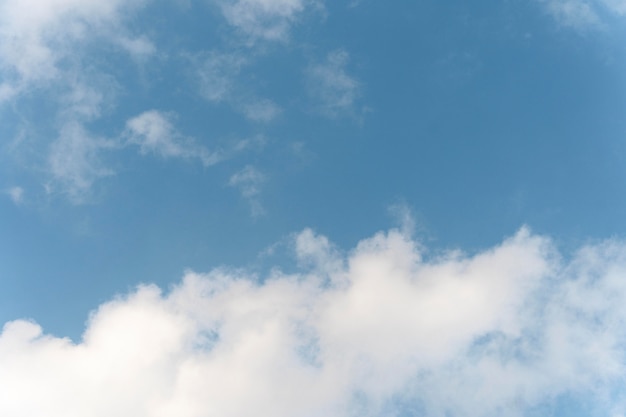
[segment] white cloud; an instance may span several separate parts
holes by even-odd
[[[262,185],[267,181],[267,176],[256,168],[250,165],[249,165],[231,176],[228,183],[229,186],[238,188],[243,198],[245,198],[249,202],[251,209],[251,213],[254,218],[266,213],[260,202],[259,197]]]
[[[47,185],[49,191],[59,190],[67,195],[75,203],[82,203],[88,199],[93,183],[100,178],[113,175],[114,171],[104,166],[101,160],[101,154],[103,150],[111,149],[115,147],[113,142],[105,139],[93,136],[80,124],[76,122],[69,122],[61,129],[59,137],[51,144],[48,156],[48,166],[53,181]]]
[[[10,98],[20,91],[31,86],[65,78],[65,70],[59,66],[60,61],[75,53],[77,47],[98,35],[116,42],[122,42],[131,53],[136,52],[145,53],[146,48],[137,48],[137,44],[142,38],[132,41],[133,37],[128,34],[122,23],[132,10],[144,4],[143,0],[128,1],[112,0],[6,0],[0,3],[0,67],[4,76],[3,91],[13,91],[13,95],[3,94],[6,98]]]
[[[217,153],[213,153],[209,151],[204,147],[197,144],[192,140],[183,136],[174,126],[172,122],[172,115],[155,110],[149,110],[127,121],[125,135],[129,144],[139,145],[141,154],[147,154],[151,153],[156,154],[164,158],[183,158],[185,159],[196,158],[200,159],[205,166],[213,165],[221,160],[221,156]]]
[[[356,101],[360,95],[360,85],[358,81],[347,73],[346,68],[349,61],[349,54],[343,50],[337,50],[328,54],[325,61],[311,66],[307,71],[309,90],[310,94],[317,103],[318,109],[327,116],[334,117],[353,114],[355,110],[354,107]]]
[[[276,271],[262,282],[239,272],[218,269],[207,274],[186,273],[182,282],[165,295],[154,285],[141,286],[135,292],[102,305],[92,314],[82,340],[78,343],[44,334],[36,323],[20,320],[5,324],[0,343],[0,414],[14,417],[49,416],[193,417],[202,415],[295,417],[400,415],[400,408],[421,410],[419,415],[492,416],[522,416],[534,406],[555,407],[561,394],[593,404],[596,415],[622,415],[626,319],[626,243],[607,242],[582,248],[568,263],[562,260],[549,240],[524,230],[495,247],[472,256],[455,253],[427,260],[419,245],[395,230],[362,241],[344,258],[326,239],[307,230],[296,238],[298,255],[317,259],[319,269],[289,276]]]
[[[226,20],[252,42],[259,40],[284,42],[288,40],[291,27],[296,23],[300,15],[309,7],[319,5],[317,1],[305,0],[213,0],[219,5]]]

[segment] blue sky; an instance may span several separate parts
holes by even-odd
[[[0,415],[45,415],[222,416],[279,416],[422,415],[427,416],[580,415],[624,416],[626,401],[623,390],[626,352],[622,296],[626,296],[626,144],[626,3],[621,0],[511,0],[492,3],[289,0],[0,0],[0,324],[0,393]],[[110,386],[127,387],[130,397]]]

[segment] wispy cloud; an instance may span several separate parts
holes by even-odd
[[[219,5],[226,20],[251,42],[262,41],[278,41],[283,42],[288,40],[291,27],[296,23],[300,15],[309,7],[319,5],[319,1],[303,0],[212,0]]]
[[[581,30],[594,29],[600,28],[605,25],[607,16],[622,16],[626,15],[626,1],[622,0],[539,0],[545,5],[546,9],[555,19],[561,25]]]
[[[243,198],[249,202],[252,216],[257,217],[266,213],[259,199],[263,184],[267,181],[267,176],[256,168],[250,165],[249,165],[231,176],[228,183],[229,186],[237,188],[240,192]]]
[[[258,122],[269,122],[273,120],[281,114],[282,110],[276,103],[268,99],[257,99],[241,103],[241,108],[245,116],[250,120]]]
[[[133,1],[107,0],[8,0],[0,3],[0,66],[3,76],[2,91],[5,99],[11,98],[23,90],[52,81],[56,83],[65,78],[67,69],[60,66],[60,62],[76,52],[76,48],[98,35],[121,45],[131,53],[145,54],[149,48],[149,41],[142,37],[135,39],[128,29],[124,27],[123,22],[130,12],[146,3],[142,0]]]
[[[306,272],[287,275],[277,270],[262,280],[224,269],[202,274],[187,272],[182,282],[166,294],[151,284],[100,306],[90,317],[83,339],[77,343],[44,334],[36,323],[20,320],[6,324],[0,337],[0,414],[9,416],[128,415],[139,417],[217,415],[294,417],[398,415],[411,408],[424,415],[490,416],[495,415],[521,416],[538,407],[556,407],[564,396],[595,404],[592,415],[623,415],[626,404],[623,398],[625,341],[626,243],[609,241],[581,248],[568,262],[562,259],[549,239],[522,230],[499,245],[470,257],[456,252],[425,261],[422,246],[394,230],[363,240],[345,257],[325,238],[307,229],[296,238],[295,252],[308,260]]]
[[[23,188],[19,186],[14,186],[5,190],[6,195],[9,197],[14,204],[18,205],[22,204],[25,192]]]
[[[155,110],[149,110],[127,121],[125,135],[128,143],[139,146],[141,154],[156,154],[166,159],[171,158],[198,159],[206,166],[212,165],[220,161],[222,157],[219,153],[215,153],[198,144],[193,140],[182,135],[174,126],[172,122],[173,115]]]
[[[96,180],[114,174],[113,170],[105,166],[101,157],[102,151],[114,149],[116,145],[112,141],[94,136],[80,124],[76,122],[70,122],[61,129],[59,137],[51,144],[48,156],[48,163],[51,182],[46,185],[49,192],[59,191],[65,194],[75,203],[82,203],[88,200],[91,192],[91,188]]]
[[[101,158],[104,150],[115,148],[114,143],[88,131],[86,123],[99,119],[103,112],[113,107],[118,87],[117,80],[96,65],[88,50],[96,43],[104,43],[125,51],[138,61],[156,51],[148,38],[141,34],[134,34],[127,24],[137,11],[146,5],[150,0],[8,0],[0,2],[0,106],[10,102],[17,113],[24,113],[20,105],[28,106],[28,99],[34,97],[50,106],[51,112],[43,114],[41,119],[37,120],[42,132],[56,132],[39,136],[38,148],[46,152],[47,170],[46,188],[49,192],[65,194],[75,203],[88,201],[92,185],[99,179],[114,174],[113,170],[105,166]],[[25,124],[35,124],[34,120],[26,120]],[[46,142],[44,137],[57,138]]]
[[[283,110],[270,99],[256,97],[254,93],[242,87],[239,83],[240,75],[243,69],[250,64],[250,58],[245,58],[241,53],[221,53],[215,51],[194,56],[191,60],[199,87],[200,94],[207,100],[214,103],[226,103],[236,111],[244,115],[248,120],[266,123],[275,119]]]
[[[347,69],[349,61],[349,54],[343,50],[337,50],[328,54],[324,61],[310,66],[307,71],[307,81],[310,95],[314,99],[317,109],[323,114],[329,117],[336,117],[344,115],[354,115],[355,111],[355,104],[361,93],[360,83],[352,76],[348,74]]]
[[[242,68],[246,63],[246,59],[242,55],[235,53],[219,53],[215,51],[197,56],[192,59],[197,78],[200,86],[200,92],[205,99],[214,102],[220,102],[229,100],[233,92],[236,79]]]

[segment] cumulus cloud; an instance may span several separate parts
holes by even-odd
[[[360,85],[358,81],[347,72],[347,66],[349,62],[349,54],[343,50],[337,50],[328,54],[325,61],[312,65],[307,71],[307,79],[310,94],[315,101],[319,111],[329,117],[334,117],[353,114],[355,110],[354,105],[360,95]]]
[[[127,121],[125,136],[129,144],[133,144],[139,146],[141,154],[155,154],[165,158],[182,158],[186,159],[195,158],[200,159],[205,166],[213,165],[221,160],[221,156],[217,153],[212,153],[204,147],[197,144],[192,140],[182,135],[174,126],[172,121],[173,115],[155,110],[149,110]]]
[[[229,186],[237,188],[240,192],[243,198],[249,202],[252,216],[257,217],[266,213],[260,202],[259,198],[263,184],[267,181],[267,176],[256,168],[254,166],[248,165],[231,176],[228,183]]]
[[[81,203],[88,200],[93,183],[98,179],[115,174],[113,170],[105,166],[102,160],[102,152],[113,149],[116,145],[111,141],[93,135],[89,132],[78,122],[68,122],[60,131],[59,137],[51,144],[48,156],[48,164],[51,181],[46,187],[50,192],[58,190],[65,194],[75,203]]]
[[[456,252],[428,258],[419,244],[394,229],[363,240],[345,256],[325,238],[307,229],[295,238],[295,252],[309,265],[304,273],[286,274],[276,271],[263,279],[241,272],[222,269],[205,274],[186,272],[182,282],[165,294],[154,285],[143,285],[131,293],[103,304],[92,315],[79,343],[45,334],[35,322],[20,320],[5,324],[0,340],[0,414],[14,416],[131,416],[135,417],[250,416],[266,415],[291,417],[400,415],[403,410],[419,410],[419,415],[446,416],[520,416],[539,406],[555,407],[561,397],[579,398],[594,405],[596,415],[619,415],[625,411],[623,398],[626,306],[626,243],[610,241],[582,248],[567,261],[560,257],[550,240],[523,229],[499,245],[471,256]]]

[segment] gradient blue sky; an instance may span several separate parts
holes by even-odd
[[[608,293],[626,295],[626,3],[622,0],[509,0],[500,2],[424,1],[381,2],[372,0],[0,0],[0,323],[37,323],[50,340],[89,346],[86,330],[97,326],[98,308],[114,298],[130,309],[142,295],[139,284],[158,285],[165,295],[148,298],[158,305],[189,289],[187,277],[197,273],[210,283],[216,267],[227,276],[222,295],[236,304],[241,295],[231,288],[241,279],[268,290],[281,274],[321,280],[322,299],[336,276],[361,277],[353,266],[362,255],[387,258],[418,283],[417,270],[441,270],[446,281],[448,267],[462,275],[475,263],[489,304],[505,291],[504,299],[525,300],[514,314],[520,334],[485,318],[481,312],[474,325],[460,324],[449,335],[422,345],[398,338],[397,345],[414,346],[405,363],[421,363],[411,375],[397,376],[404,367],[379,357],[392,347],[357,353],[353,348],[363,341],[356,334],[328,344],[373,360],[370,371],[397,368],[387,387],[355,386],[351,381],[330,399],[321,394],[310,400],[310,410],[271,408],[272,415],[354,415],[366,404],[372,415],[622,415],[626,345],[620,328],[626,320],[618,301],[602,301]],[[524,359],[527,353],[512,354],[521,384],[492,398],[487,393],[460,395],[455,402],[436,380],[449,371],[461,392],[471,380],[492,381],[476,370],[453,364],[473,363],[473,351],[511,334],[515,341],[552,339],[569,313],[582,328],[561,344],[537,347],[542,365],[534,368]],[[599,355],[598,371],[577,369],[572,375],[589,373],[588,382],[568,383],[568,377],[542,368],[561,347],[569,352],[573,340],[603,340],[565,356],[574,363]],[[180,416],[213,415],[199,402],[191,408],[183,399],[165,408]],[[398,318],[414,313],[387,316],[384,329],[399,321],[399,333],[411,332],[422,325]],[[431,357],[424,346],[459,346],[445,358]],[[437,324],[439,315],[464,314],[445,303],[428,311]],[[521,266],[502,254],[512,247],[533,259]],[[118,404],[117,415],[160,416]],[[557,303],[554,321],[537,325],[537,311],[550,311]],[[337,322],[368,319],[331,309]],[[218,408],[225,415],[246,416],[250,409]],[[431,305],[420,291],[407,305]],[[580,317],[586,314],[602,316],[600,328]],[[300,300],[302,289],[277,296]],[[329,327],[313,325],[322,341]],[[15,371],[38,379],[37,369]],[[517,281],[539,282],[531,291]],[[346,373],[346,381],[358,380],[360,373]],[[325,301],[314,301],[316,312],[328,305]],[[280,311],[279,317],[293,317],[293,310]],[[328,346],[328,364],[337,352]]]

